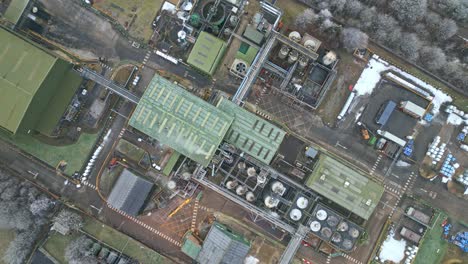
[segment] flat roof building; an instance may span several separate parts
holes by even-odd
[[[136,175],[127,169],[124,169],[118,179],[109,196],[108,200],[109,204],[115,208],[123,211],[132,216],[136,216],[141,209],[154,184]]]
[[[245,152],[256,159],[266,164],[269,164],[275,155],[286,133],[281,129],[261,118],[242,108],[223,97],[222,96],[217,105],[218,108],[228,114],[234,116],[234,120],[225,137],[224,140]]]
[[[385,189],[382,186],[336,160],[326,155],[322,154],[319,158],[315,165],[312,173],[306,181],[306,185],[313,190],[360,217],[366,220],[370,217],[381,198]]]
[[[226,43],[222,40],[208,33],[203,31],[198,37],[193,48],[188,57],[187,63],[209,75],[213,75],[216,69],[224,54],[226,47]]]
[[[203,243],[202,248],[197,258],[198,263],[203,264],[243,264],[246,257],[250,249],[250,244],[243,236],[234,233],[227,229],[227,227],[215,222],[212,226]]]
[[[29,0],[12,0],[4,14],[4,18],[8,21],[13,24],[17,24],[21,17],[29,2]]]
[[[231,116],[187,91],[181,87],[158,75],[155,75],[146,90],[131,118],[129,124],[142,132],[174,149],[183,155],[205,166],[208,165],[230,126],[233,120]]]
[[[67,108],[74,94],[82,81],[81,77],[72,71],[73,65],[49,53],[28,41],[5,29],[0,27],[0,126],[13,134],[30,130],[36,130],[45,135],[51,134]]]

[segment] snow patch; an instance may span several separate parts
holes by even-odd
[[[451,112],[448,116],[447,121],[448,124],[451,124],[457,126],[462,124],[464,120],[462,119],[464,118],[462,118],[456,114],[452,113]]]
[[[398,160],[396,164],[397,167],[409,167],[410,165],[410,164],[404,161],[400,160]]]
[[[434,115],[438,114],[440,107],[443,103],[452,101],[451,97],[440,90],[427,83],[408,73],[390,64],[376,55],[373,55],[357,82],[354,88],[358,96],[363,95],[371,94],[374,89],[382,77],[381,73],[385,71],[389,71],[397,73],[406,79],[412,82],[418,86],[420,86],[415,88],[422,88],[432,93],[434,97],[432,101],[433,107],[433,111]]]
[[[381,262],[390,261],[394,263],[399,263],[403,260],[405,256],[404,252],[406,247],[406,241],[404,240],[396,240],[394,237],[394,233],[390,232],[386,240],[383,242],[379,256]]]
[[[368,63],[357,82],[354,88],[358,96],[363,95],[371,94],[373,90],[381,79],[381,73],[389,69],[388,64],[387,65],[380,61],[372,58]]]

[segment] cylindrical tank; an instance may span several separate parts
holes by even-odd
[[[240,170],[244,170],[246,168],[246,164],[243,162],[239,162],[237,165],[238,169]]]
[[[290,49],[285,45],[283,45],[280,50],[278,56],[280,59],[284,59],[286,58],[288,54]]]
[[[276,198],[275,200],[274,198],[270,196],[266,196],[264,200],[264,203],[267,208],[272,208],[276,206],[277,204]]]
[[[247,174],[249,177],[253,177],[256,176],[257,172],[256,174],[256,171],[254,167],[249,167],[247,170]]]
[[[234,189],[238,184],[237,182],[233,181],[228,181],[226,184],[226,188],[229,189]]]
[[[290,217],[293,221],[297,221],[300,220],[302,216],[302,212],[298,209],[294,208],[296,209],[292,209],[290,213]]]
[[[236,193],[239,195],[244,195],[246,193],[247,189],[245,186],[239,185],[236,189]]]
[[[281,182],[277,181],[275,181],[271,186],[271,191],[278,194],[282,194],[284,191],[284,186]]]
[[[308,205],[308,199],[305,199],[307,198],[301,196],[301,197],[298,198],[296,202],[297,207],[301,209],[305,209]]]
[[[238,22],[238,20],[239,20],[237,16],[231,16],[229,20],[231,25],[232,26],[236,26]]]
[[[299,65],[298,63],[299,69],[303,69],[307,66],[308,62],[308,58],[304,56],[300,56],[299,59]]]
[[[321,221],[325,220],[328,216],[327,212],[325,210],[321,209],[317,211],[316,215],[317,219]]]
[[[310,50],[316,50],[317,44],[314,40],[310,39],[308,40],[306,40],[304,44],[305,47]]]
[[[299,55],[297,51],[296,50],[292,50],[289,54],[288,59],[288,63],[291,63],[289,64],[296,62],[298,58]]]
[[[323,58],[323,63],[328,66],[329,65],[330,65],[336,61],[337,57],[336,53],[332,51],[329,51]]]
[[[302,37],[301,37],[300,33],[296,31],[292,31],[289,35],[289,39],[291,39],[293,41],[298,43],[299,42],[300,42]]]
[[[168,189],[173,190],[176,188],[176,182],[172,180],[168,182],[167,185]]]
[[[249,191],[246,193],[246,200],[250,202],[256,201],[255,200],[255,196],[253,192]]]
[[[320,222],[316,221],[312,221],[314,222],[311,222],[310,227],[311,231],[316,232],[317,232],[321,229],[321,225]]]

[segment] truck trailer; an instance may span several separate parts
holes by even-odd
[[[415,118],[419,119],[423,117],[426,111],[425,109],[415,104],[410,101],[402,101],[400,104],[400,109],[405,113]]]
[[[378,134],[387,139],[397,144],[402,147],[404,147],[406,145],[406,141],[398,137],[387,131],[377,130],[377,134]]]

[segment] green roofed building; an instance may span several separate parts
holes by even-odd
[[[244,109],[223,97],[222,96],[217,105],[219,109],[235,117],[234,120],[224,139],[226,142],[230,143],[260,161],[269,164],[276,153],[285,135],[285,132],[267,121]]]
[[[17,24],[29,2],[29,0],[11,0],[10,4],[4,14],[5,19],[13,24]]]
[[[248,44],[244,42],[242,42],[240,47],[236,54],[235,58],[238,59],[239,59],[245,62],[249,65],[251,65],[255,58],[259,50],[257,47],[251,46]]]
[[[234,119],[227,114],[192,94],[181,87],[158,75],[155,75],[146,90],[129,122],[130,125],[151,137],[167,145],[183,155],[205,166],[208,165]]]
[[[212,76],[215,71],[217,66],[221,60],[223,56],[224,52],[226,48],[226,43],[222,40],[210,34],[205,32],[201,32],[198,37],[193,48],[188,57],[187,63],[196,68]]]
[[[385,189],[380,185],[354,170],[334,159],[322,153],[315,165],[312,173],[306,182],[307,186],[339,205],[347,209],[362,218],[366,220],[370,217],[381,198]]]
[[[36,130],[45,135],[51,135],[68,106],[82,79],[72,71],[72,64],[58,58],[26,40],[0,27],[0,126],[13,134],[26,132],[30,130]]]

